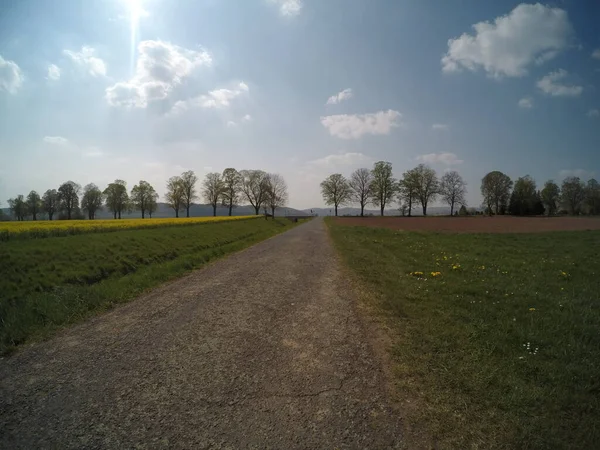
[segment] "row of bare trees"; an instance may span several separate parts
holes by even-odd
[[[518,178],[514,183],[508,175],[498,171],[494,171],[487,174],[482,180],[481,191],[484,201],[484,208],[488,214],[539,215],[543,214],[554,215],[561,212],[573,215],[585,214],[596,215],[600,214],[600,185],[597,180],[591,179],[585,182],[578,177],[571,176],[564,179],[560,187],[552,180],[546,181],[542,189],[538,190],[535,180],[528,175]]]
[[[449,205],[451,216],[460,205],[460,214],[466,214],[466,183],[457,171],[446,171],[439,179],[434,169],[422,164],[405,172],[399,180],[394,178],[391,163],[380,161],[375,163],[372,169],[362,168],[355,170],[348,179],[339,173],[330,175],[321,184],[321,191],[326,205],[334,205],[336,217],[339,206],[351,203],[359,203],[362,217],[365,207],[369,204],[379,207],[382,217],[386,207],[397,201],[401,215],[410,215],[415,205],[421,205],[423,215],[427,215],[427,209],[430,204],[438,199]],[[594,178],[585,183],[579,177],[567,177],[560,187],[552,180],[548,180],[542,189],[538,191],[535,180],[528,175],[518,178],[514,183],[509,176],[499,171],[492,171],[484,176],[481,182],[481,191],[484,211],[489,214],[538,215],[546,214],[554,215],[560,212],[576,215],[581,214],[600,214],[600,185]]]
[[[127,184],[124,180],[117,179],[103,190],[91,182],[83,188],[73,181],[68,181],[60,185],[58,189],[49,189],[41,196],[35,191],[31,191],[27,196],[19,195],[8,200],[8,205],[15,219],[20,221],[30,218],[37,221],[42,213],[50,220],[58,216],[63,219],[84,218],[82,211],[89,220],[95,219],[98,212],[104,208],[112,213],[114,219],[121,219],[122,214],[136,210],[141,212],[142,218],[151,217],[157,211],[159,196],[155,189],[149,182],[141,180],[128,193]],[[250,203],[258,216],[261,209],[269,209],[274,217],[277,208],[285,206],[288,200],[287,184],[280,174],[272,174],[259,170],[238,170],[229,167],[222,173],[208,173],[201,182],[201,194],[203,199],[213,207],[213,216],[217,211],[217,206],[222,205],[227,207],[230,216],[234,207],[246,200]],[[199,179],[193,171],[187,171],[178,176],[171,177],[167,182],[165,198],[166,204],[173,209],[177,218],[182,210],[190,218],[190,209],[196,200],[200,199],[196,186]]]
[[[369,204],[379,207],[381,215],[384,216],[385,208],[396,201],[402,214],[410,216],[415,205],[421,205],[423,215],[427,215],[428,205],[439,197],[450,206],[452,215],[456,206],[465,204],[466,184],[458,172],[454,171],[447,172],[439,179],[434,169],[422,164],[403,173],[402,178],[398,179],[393,177],[392,163],[380,161],[375,163],[372,169],[360,168],[354,171],[348,179],[339,173],[330,175],[321,184],[321,192],[326,205],[333,205],[337,216],[339,206],[351,203],[359,203],[362,217],[365,207]]]

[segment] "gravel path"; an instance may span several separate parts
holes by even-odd
[[[376,358],[355,304],[355,297],[340,268],[322,219],[316,219],[157,289],[124,306],[60,333],[54,339],[25,348],[11,357],[0,360],[0,448],[364,448],[401,448],[400,419],[387,402],[381,362]]]

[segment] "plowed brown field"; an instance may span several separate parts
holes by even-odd
[[[341,225],[379,227],[409,231],[449,232],[460,233],[527,233],[555,231],[600,230],[600,217],[515,217],[507,216],[485,217],[481,216],[471,217],[433,217],[338,217],[334,219]]]

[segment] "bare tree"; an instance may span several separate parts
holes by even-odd
[[[113,214],[114,219],[121,219],[122,213],[128,209],[129,205],[129,198],[125,181],[117,179],[112,183],[110,183],[103,193],[106,199],[106,205]]]
[[[510,177],[499,171],[494,171],[487,174],[482,180],[481,189],[481,193],[484,199],[484,202],[491,213],[492,209],[492,206],[495,206],[495,214],[498,215],[505,209],[508,204],[513,183]]]
[[[151,219],[153,214],[157,211],[158,207],[158,200],[159,196],[158,193],[155,193],[154,196],[151,196],[147,204],[147,209],[150,220]]]
[[[371,200],[374,205],[380,207],[381,216],[384,215],[385,206],[392,200],[396,190],[396,182],[393,177],[392,168],[392,164],[388,162],[380,161],[375,163],[371,173],[372,178],[371,187]]]
[[[89,220],[95,220],[96,212],[101,209],[104,199],[104,197],[102,192],[95,184],[91,183],[84,187],[83,194],[81,202],[81,208],[86,211],[87,211]]]
[[[417,173],[415,169],[412,169],[404,172],[403,177],[398,183],[397,190],[398,188],[398,202],[406,205],[408,217],[412,217],[412,212],[413,206],[417,201],[417,197],[416,193],[418,181],[417,177]]]
[[[231,216],[233,207],[237,205],[240,195],[242,178],[239,172],[233,168],[226,168],[223,172],[222,176],[223,188],[221,195],[222,197],[222,204],[228,207],[229,216]]]
[[[587,183],[585,190],[585,204],[587,209],[587,213],[591,215],[596,215],[600,214],[600,185],[597,180],[592,178]]]
[[[213,216],[216,216],[216,212],[218,204],[222,194],[223,188],[223,182],[220,173],[214,172],[206,174],[206,175],[202,183],[202,194],[205,199],[213,208]]]
[[[48,189],[44,194],[42,198],[42,209],[48,216],[48,220],[52,221],[54,215],[58,209],[59,200],[58,193],[55,189]]]
[[[287,184],[282,176],[278,174],[268,174],[267,179],[267,198],[266,202],[271,210],[273,219],[275,216],[275,210],[286,205],[288,200]]]
[[[194,200],[198,199],[195,186],[198,180],[198,178],[193,171],[186,171],[180,176],[183,193],[182,201],[184,206],[186,210],[186,217],[190,217],[190,207]]]
[[[562,182],[561,195],[561,199],[564,204],[572,215],[576,215],[580,214],[582,204],[585,199],[585,184],[581,181],[579,177],[568,177]]]
[[[149,209],[150,205],[153,201],[155,205],[158,195],[152,185],[146,181],[140,179],[140,182],[132,188],[130,200],[133,207],[141,212],[142,218],[143,220],[145,218],[145,214]]]
[[[320,183],[322,196],[327,205],[334,205],[335,213],[336,217],[338,214],[338,207],[348,202],[351,198],[351,190],[348,182],[344,176],[338,173],[339,174],[333,174]]]
[[[79,205],[79,194],[81,190],[81,186],[73,181],[67,181],[61,185],[58,189],[58,196],[60,207],[67,215],[67,219],[70,220],[72,216],[73,211],[77,209]]]
[[[435,170],[423,164],[419,164],[414,170],[415,191],[417,201],[422,207],[423,216],[427,216],[427,206],[430,201],[434,201],[439,191],[439,182]]]
[[[361,213],[361,217],[364,217],[364,207],[370,202],[373,177],[370,170],[365,168],[359,168],[352,173],[350,177],[349,184],[352,194],[352,200],[360,204]]]
[[[267,201],[267,173],[260,170],[243,170],[240,172],[241,178],[241,191],[255,210],[255,214],[258,215],[261,207]]]
[[[558,185],[552,180],[548,180],[545,184],[541,192],[541,195],[543,203],[549,216],[555,215],[558,209],[558,205],[560,198],[560,189]]]
[[[176,217],[179,218],[179,212],[182,208],[184,196],[184,189],[182,179],[178,176],[174,176],[169,179],[167,183],[167,191],[165,197],[167,203],[175,212]]]
[[[450,205],[451,210],[450,215],[453,216],[455,205],[465,205],[466,183],[457,171],[449,171],[442,176],[440,184],[440,194],[444,201]]]
[[[29,213],[32,215],[32,220],[37,221],[37,216],[40,211],[41,207],[41,199],[38,193],[33,189],[28,195],[26,200]]]
[[[27,213],[27,203],[25,198],[22,194],[18,194],[16,198],[12,198],[8,200],[8,205],[12,213],[17,220],[18,221],[23,221]]]

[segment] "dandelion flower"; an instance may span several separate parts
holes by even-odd
[[[529,311],[533,311],[532,312],[536,310],[534,307],[530,307],[529,310]]]

